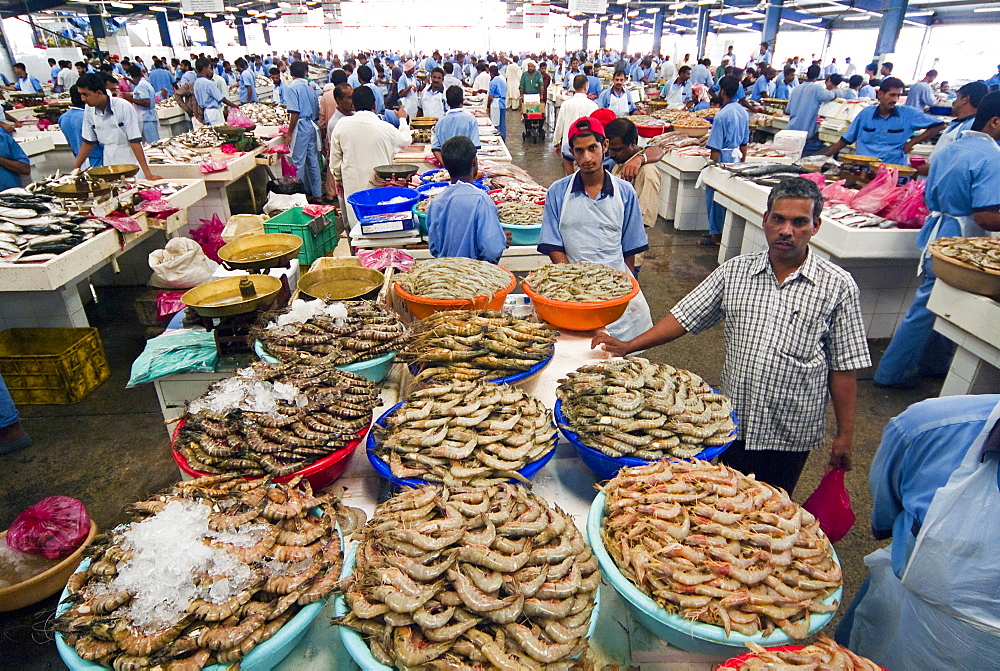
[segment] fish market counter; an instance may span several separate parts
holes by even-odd
[[[677,649],[657,639],[635,620],[614,588],[605,579],[601,585],[598,622],[590,642],[600,668],[610,664],[665,668],[667,664],[683,665],[684,669],[709,671],[725,659],[705,656]],[[572,515],[581,532],[585,531],[587,514],[596,494],[597,477],[581,461],[573,448],[561,435],[555,457],[532,480],[533,492]],[[337,628],[330,626],[329,618],[333,616],[333,606],[331,598],[298,645],[276,669],[287,671],[317,671],[358,669],[342,645]],[[536,377],[517,385],[552,409],[558,380],[581,366],[597,362],[604,357],[589,348],[594,332],[563,332],[557,341],[552,362]],[[365,510],[370,518],[377,504],[391,495],[386,482],[375,473],[362,447],[352,455],[348,468],[337,484],[346,488],[343,503]],[[381,395],[382,406],[374,411],[377,418],[407,393],[410,379],[405,367],[396,365]]]
[[[916,274],[919,254],[916,244],[917,230],[868,228],[850,228],[824,215],[820,231],[812,238],[811,249],[820,256],[833,262],[851,273],[859,287],[862,314],[868,338],[888,338],[892,336],[898,323],[911,305],[919,280]],[[719,254],[720,263],[741,254],[767,250],[762,225],[769,188],[738,177],[716,166],[704,169],[703,182],[716,190],[715,202],[727,209]]]
[[[699,156],[690,156],[670,151],[656,165],[661,175],[660,205],[658,213],[665,219],[672,222],[677,230],[708,230],[707,210],[704,192],[696,186],[702,169],[710,163],[706,158]]]
[[[145,284],[148,273],[148,252],[165,244],[166,237],[170,237],[187,224],[187,211],[207,196],[203,180],[175,180],[170,181],[185,185],[180,191],[165,198],[181,211],[164,220],[158,221],[142,216],[135,217],[142,227],[139,233],[121,233],[115,229],[109,229],[43,263],[17,264],[0,261],[0,329],[27,327],[51,328],[56,327],[87,327],[88,323],[83,304],[91,289],[82,283],[107,265],[116,273],[120,273],[129,284]]]
[[[1000,393],[1000,340],[997,336],[1000,332],[1000,303],[986,296],[970,293],[952,286],[939,279],[934,284],[928,304],[928,309],[937,316],[933,329],[955,343],[955,350],[950,369],[938,396]]]

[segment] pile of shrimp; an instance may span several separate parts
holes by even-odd
[[[777,627],[798,640],[808,635],[811,614],[834,612],[838,604],[826,602],[843,582],[829,540],[824,536],[815,517],[795,503],[784,492],[721,464],[697,461],[660,461],[619,471],[606,485],[605,516],[601,531],[605,547],[624,575],[668,612],[693,620],[697,620],[743,634],[769,636]]]
[[[345,596],[350,612],[335,622],[363,633],[374,657],[383,664],[406,669],[498,668],[512,670],[543,668],[553,671],[583,667],[586,662],[576,657],[588,649],[587,636],[600,578],[597,561],[570,516],[518,485],[503,484],[491,487],[450,489],[434,486],[408,490],[382,504],[362,531],[356,565]]]
[[[413,478],[449,485],[487,485],[512,479],[528,482],[518,471],[555,448],[556,434],[551,412],[539,401],[518,388],[503,384],[455,382],[417,390],[385,420],[385,427],[376,425],[377,444],[375,453],[388,463],[393,475],[400,478]]]
[[[234,475],[218,475],[182,482],[149,500],[132,505],[133,521],[99,537],[88,549],[89,567],[72,575],[67,586],[69,608],[55,619],[54,628],[82,659],[117,669],[164,669],[189,671],[214,663],[234,663],[277,632],[303,606],[326,597],[336,586],[342,565],[341,541],[334,524],[347,532],[360,525],[364,513],[341,507],[338,493],[315,495],[305,480],[272,485],[266,480],[249,481]],[[122,590],[115,580],[130,569],[129,563],[143,561],[144,548],[134,545],[129,530],[166,512],[171,505],[203,510],[207,524],[199,542],[224,553],[246,575],[245,586],[230,596],[226,589],[236,572],[224,576],[198,572],[177,576],[171,566],[156,569],[163,580],[179,581],[181,592],[195,595],[186,605],[156,601],[153,613],[177,613],[152,629],[135,618],[142,618],[131,605],[144,597],[133,587]]]
[[[777,650],[768,650],[752,642],[748,646],[754,654],[749,657],[738,667],[739,671],[766,671],[774,669],[785,669],[790,671],[794,669],[828,669],[832,671],[879,671],[881,667],[870,660],[856,654],[822,634],[815,643],[796,650],[783,651]]]

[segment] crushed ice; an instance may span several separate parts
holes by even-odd
[[[123,535],[122,548],[133,553],[131,559],[117,564],[118,575],[104,588],[108,593],[127,590],[136,596],[123,613],[135,627],[145,632],[157,631],[176,624],[184,615],[190,602],[199,598],[215,603],[223,603],[253,583],[256,577],[250,567],[225,550],[210,546],[206,541],[223,540],[228,543],[241,546],[249,541],[233,542],[235,536],[246,533],[249,539],[262,537],[258,528],[266,525],[245,525],[246,528],[221,533],[212,531],[207,525],[212,509],[204,504],[192,501],[171,501],[161,512],[135,524]],[[199,575],[204,584],[196,585],[195,580]],[[216,578],[210,585],[205,578]]]
[[[320,316],[331,318],[340,326],[348,316],[348,310],[343,303],[336,302],[328,304],[321,300],[311,300],[295,299],[287,311],[281,315],[274,321],[267,325],[266,329],[274,332],[278,335],[293,335],[297,332],[291,325],[304,323],[315,317]]]
[[[276,414],[279,401],[294,404],[300,407],[308,404],[308,400],[295,385],[278,382],[272,383],[254,378],[252,369],[239,370],[236,376],[224,379],[215,384],[206,395],[189,403],[189,412],[195,413],[205,410],[222,416],[237,409],[245,411],[272,415]]]

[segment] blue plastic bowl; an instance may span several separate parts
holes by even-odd
[[[398,478],[392,474],[389,464],[380,458],[375,452],[376,443],[374,426],[367,436],[366,449],[368,458],[373,467],[379,475],[390,482],[398,488],[418,488],[432,483],[418,479]],[[554,447],[537,460],[528,464],[517,472],[527,479],[532,477],[545,466],[554,456],[557,447]],[[385,427],[387,418],[401,406],[405,401],[393,406],[377,419],[375,424],[381,427]]]
[[[293,617],[271,638],[256,646],[241,661],[239,666],[242,671],[268,671],[283,661],[299,643],[307,632],[309,627],[324,607],[327,599],[322,599],[305,606]],[[57,649],[62,660],[71,671],[106,671],[108,667],[80,658],[73,647],[65,643],[62,634],[56,632],[55,637]],[[63,602],[69,594],[64,587],[57,610],[58,615],[71,606]],[[216,664],[204,668],[208,671],[226,671],[232,664]],[[86,570],[91,561],[87,557],[78,567],[77,572]]]
[[[551,363],[553,356],[551,355],[547,358],[540,361],[526,371],[521,372],[505,377],[492,380],[483,380],[491,384],[508,384],[513,385],[522,382],[535,376]],[[416,364],[412,363],[408,365],[410,373],[415,376],[420,372],[420,367]]]
[[[372,655],[363,637],[355,631],[346,627],[338,627],[341,640],[345,648],[356,664],[364,671],[392,671],[391,667],[386,666],[377,661]],[[345,555],[344,566],[341,576],[342,580],[353,573],[356,560],[357,544],[353,544]],[[595,605],[591,615],[588,637],[593,637],[599,616],[601,603],[601,586],[599,585],[594,595]],[[349,610],[343,595],[339,594],[334,597],[334,615],[339,617],[347,614]]]
[[[438,188],[446,188],[451,183],[445,182],[428,182],[423,184],[415,189],[418,192],[420,200],[423,200],[430,197],[429,192]]]
[[[800,643],[777,628],[769,637],[743,635],[733,631],[728,638],[723,627],[686,619],[678,615],[669,614],[621,573],[605,548],[600,532],[604,514],[606,493],[600,492],[591,505],[587,521],[586,534],[604,577],[622,597],[633,616],[654,636],[681,649],[725,659],[745,651],[747,643],[753,642],[763,646],[795,645]],[[809,634],[813,634],[828,624],[836,613],[811,614]],[[823,602],[829,604],[842,601],[842,586]],[[833,558],[839,567],[840,563],[834,549]]]
[[[410,211],[420,197],[415,189],[403,187],[378,187],[359,191],[347,197],[347,201],[354,209],[356,216],[361,219],[367,216]],[[405,201],[389,204],[381,204],[398,197],[404,197]]]
[[[562,402],[560,398],[556,403],[554,409],[554,414],[557,425],[562,433],[574,447],[582,461],[593,470],[600,480],[606,480],[611,478],[622,468],[643,465],[651,462],[631,457],[616,458],[606,455],[601,451],[584,444],[576,433],[567,429],[563,425],[568,423],[562,411]],[[694,458],[710,461],[728,449],[736,439],[738,432],[737,416],[734,409],[732,416],[733,422],[737,425],[729,436],[733,439],[728,443],[720,446],[711,446],[698,453]]]
[[[427,235],[426,213],[418,211],[416,204],[412,209],[413,214],[416,220],[418,229],[421,235]]]
[[[398,352],[390,352],[375,358],[336,367],[337,369],[358,374],[371,382],[378,383],[382,381],[388,376]],[[261,360],[270,363],[281,363],[278,359],[267,353],[260,341],[256,340],[254,344],[254,351]]]
[[[542,224],[532,225],[511,225],[501,222],[500,224],[502,229],[511,233],[511,246],[532,246],[537,245],[539,241]]]

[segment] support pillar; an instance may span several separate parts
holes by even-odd
[[[697,41],[696,56],[699,59],[703,57],[706,49],[707,37],[710,25],[710,18],[709,13],[710,9],[710,5],[699,5],[698,10],[696,32]]]
[[[162,46],[170,48],[172,46],[172,42],[169,30],[169,24],[166,12],[156,12],[156,19]]]
[[[783,8],[784,0],[769,0],[766,8],[761,41],[768,43],[768,51],[772,56],[772,62],[775,51],[775,44],[779,29]]]
[[[623,18],[622,29],[623,33],[622,40],[622,52],[626,57],[627,61],[628,48],[630,33],[630,20],[628,16],[623,14]]]
[[[271,46],[271,40],[267,22],[261,24],[263,36],[266,45]]]
[[[905,13],[908,7],[908,0],[888,0],[880,25],[875,51],[876,60],[886,54],[893,53],[903,24]]]
[[[606,47],[608,28],[608,21],[606,20],[600,22],[599,48],[603,51]]]
[[[205,32],[207,46],[215,47],[215,40],[212,19],[204,16],[199,20]]]
[[[235,27],[237,32],[238,44],[245,47],[247,46],[247,39],[246,34],[245,25],[241,17],[237,16],[234,20]]]
[[[87,8],[88,17],[91,29],[95,42],[98,57],[103,57],[104,49],[106,48],[108,35],[106,25],[98,7],[94,5],[88,5]]]
[[[582,33],[582,51],[587,52],[588,48],[589,30],[590,22],[589,18],[583,22]]]
[[[652,52],[659,57],[661,50],[662,36],[664,24],[664,14],[662,10],[654,15]]]

